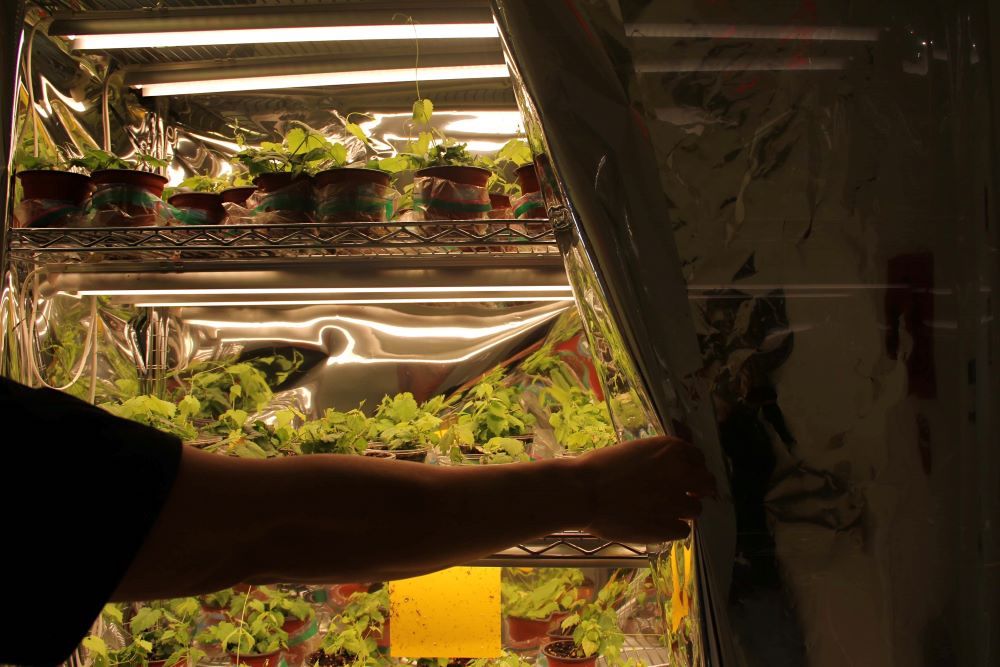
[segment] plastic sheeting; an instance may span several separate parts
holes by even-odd
[[[1000,598],[997,575],[1000,494],[996,421],[997,257],[995,108],[991,98],[998,82],[989,47],[998,43],[997,17],[983,2],[680,2],[628,0],[545,4],[499,0],[509,48],[527,87],[521,106],[538,118],[570,208],[565,217],[580,231],[579,256],[592,262],[607,302],[663,419],[672,406],[658,398],[656,384],[673,374],[681,388],[696,388],[675,353],[688,334],[682,320],[663,326],[621,304],[669,304],[668,294],[632,267],[675,261],[638,242],[656,230],[668,246],[675,246],[701,353],[698,376],[710,392],[692,395],[683,409],[714,408],[736,522],[732,557],[699,574],[704,638],[720,652],[688,655],[692,664],[795,665],[992,665],[1000,663]],[[627,179],[643,180],[650,171],[658,177],[662,195],[641,201]],[[633,148],[636,128],[655,151],[655,164]],[[717,535],[726,528],[709,515],[698,532]],[[619,121],[626,101],[635,114],[632,128]]]

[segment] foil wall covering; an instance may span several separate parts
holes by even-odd
[[[995,12],[980,2],[680,2],[625,0],[618,6],[597,2],[551,3],[498,2],[510,52],[541,121],[555,173],[572,200],[581,240],[661,416],[668,414],[657,394],[656,379],[685,366],[673,357],[660,369],[642,344],[666,351],[678,345],[679,322],[662,327],[634,307],[663,286],[635,277],[655,263],[683,274],[701,353],[700,376],[711,392],[689,394],[691,404],[710,403],[715,409],[736,519],[736,551],[725,564],[732,583],[720,589],[718,572],[699,581],[704,605],[730,625],[711,664],[780,665],[993,665],[1000,661],[997,521],[1000,516],[996,389],[997,231],[993,49],[1000,41]],[[657,165],[651,167],[624,116],[627,98],[644,120]],[[631,187],[651,173],[659,179],[657,197],[637,201]],[[603,165],[612,165],[625,183],[603,178]],[[711,516],[698,527],[701,534],[715,529]],[[664,245],[645,242],[654,229]],[[675,244],[677,256],[656,251]]]

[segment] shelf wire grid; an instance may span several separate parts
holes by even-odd
[[[559,255],[552,228],[546,219],[524,220],[481,220],[467,221],[258,224],[245,225],[92,228],[27,228],[10,230],[10,251],[12,259],[34,263],[64,263],[78,261],[242,260],[256,258],[292,258],[366,255],[384,257],[400,256],[493,255]]]

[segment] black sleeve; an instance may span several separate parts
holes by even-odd
[[[178,469],[182,445],[178,439],[154,429],[112,416],[103,410],[56,391],[30,389],[0,377],[0,425],[3,454],[1,495],[5,578],[0,630],[0,663],[35,665],[56,664],[65,660],[83,638],[124,575],[165,503]]]

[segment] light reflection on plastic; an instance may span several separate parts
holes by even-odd
[[[442,127],[442,131],[449,134],[481,134],[504,135],[519,135],[523,133],[520,111],[471,111],[466,114],[473,117],[464,118],[449,122]]]
[[[417,287],[398,286],[372,287],[357,286],[347,287],[305,287],[283,288],[207,288],[185,289],[133,289],[111,290],[79,290],[79,296],[128,296],[241,295],[265,294],[269,295],[320,294],[335,294],[422,293],[533,292],[568,292],[572,289],[567,285],[516,285],[512,286],[485,285],[481,286],[439,286]]]

